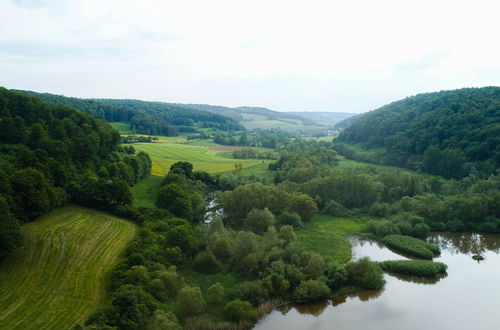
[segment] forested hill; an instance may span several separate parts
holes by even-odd
[[[87,99],[68,97],[46,93],[38,93],[30,91],[18,91],[34,96],[38,97],[50,103],[70,106],[83,112],[87,113],[96,118],[105,120],[109,122],[124,122],[130,124],[130,129],[139,134],[152,134],[170,136],[176,136],[180,132],[196,132],[198,128],[211,128],[226,131],[235,131],[244,130],[244,127],[235,120],[225,116],[199,110],[186,108],[173,104],[158,102],[150,102],[135,100],[109,99]]]
[[[48,104],[37,98],[0,88],[0,262],[20,243],[19,224],[30,221],[55,208],[71,202],[112,211],[125,212],[132,199],[129,187],[149,173],[151,166],[151,161],[146,153],[135,154],[133,147],[120,147],[120,135],[109,124],[66,106]]]
[[[337,140],[338,151],[350,157],[369,161],[406,167],[452,178],[460,178],[472,173],[490,174],[495,172],[500,166],[500,87],[485,87],[483,88],[469,88],[416,95],[384,106],[361,116],[350,126],[346,128]],[[366,149],[374,149],[373,152],[360,151],[340,143],[357,144]]]
[[[175,105],[189,109],[205,111],[230,117],[240,122],[244,125],[249,122],[261,122],[260,125],[265,125],[260,128],[266,128],[264,121],[274,121],[277,126],[280,122],[294,125],[309,126],[320,126],[321,124],[315,120],[308,117],[293,113],[276,111],[261,107],[254,107],[244,106],[232,108],[231,107],[217,106],[202,104],[175,104]],[[270,125],[273,123],[268,123],[266,124]]]

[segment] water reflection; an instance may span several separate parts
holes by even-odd
[[[454,254],[482,254],[486,251],[492,251],[499,254],[500,248],[500,242],[497,234],[488,234],[466,233],[436,233],[429,238],[428,241],[439,246],[442,249]]]
[[[448,275],[446,274],[439,274],[433,277],[419,277],[407,275],[395,274],[388,274],[388,275],[396,278],[402,281],[414,283],[418,284],[422,284],[433,285],[437,283],[442,279],[443,279]]]
[[[498,308],[498,294],[500,290],[500,235],[496,234],[487,235],[455,233],[439,233],[431,236],[429,241],[440,246],[442,254],[434,260],[448,264],[448,274],[438,277],[425,279],[408,276],[385,274],[386,284],[384,290],[366,290],[350,294],[339,295],[327,301],[313,304],[284,306],[270,314],[258,323],[255,328],[260,330],[269,329],[323,329],[350,330],[379,329],[383,330],[410,329],[468,329],[499,330],[496,317]],[[367,256],[376,261],[405,259],[405,257],[391,251],[379,243],[352,238],[353,258],[358,259]],[[485,260],[478,263],[471,258],[475,254],[485,255]]]

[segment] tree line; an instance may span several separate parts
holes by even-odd
[[[131,130],[138,134],[176,136],[181,132],[196,132],[198,128],[210,128],[215,130],[230,131],[237,131],[244,130],[244,127],[235,120],[224,116],[198,110],[186,108],[173,104],[158,102],[148,102],[136,100],[101,99],[84,99],[51,94],[47,93],[39,93],[28,91],[20,91],[29,95],[38,97],[49,103],[70,106],[78,110],[86,113],[98,119],[103,119],[109,122],[124,122],[129,124]]]

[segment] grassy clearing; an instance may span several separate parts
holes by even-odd
[[[382,238],[385,245],[394,250],[413,256],[424,259],[431,259],[435,256],[439,255],[440,253],[439,247],[433,244],[411,237],[403,235],[389,235]]]
[[[361,226],[369,219],[359,218],[338,218],[322,214],[316,214],[311,221],[305,224],[303,229],[297,231],[298,242],[306,248],[319,254],[325,257],[331,257],[337,261],[343,263],[347,262],[352,258],[351,249],[351,245],[347,238],[349,236],[360,232]]]
[[[135,207],[155,207],[156,197],[159,190],[161,182],[163,179],[162,177],[150,175],[139,182],[135,186],[131,188],[131,194],[132,192],[134,202],[133,203]]]
[[[426,260],[392,260],[390,261],[385,261],[379,263],[382,269],[387,272],[391,273],[414,276],[425,277],[430,277],[446,273],[447,265],[443,263],[439,262],[435,262]]]
[[[0,329],[69,329],[76,323],[83,323],[106,298],[107,274],[112,268],[121,252],[134,235],[136,227],[132,223],[104,213],[76,206],[69,206],[54,211],[33,222],[23,225],[21,229],[25,244],[0,268]]]
[[[130,128],[129,124],[128,123],[120,122],[109,122],[109,124],[121,134],[133,134],[133,132]]]
[[[163,176],[168,172],[171,165],[179,161],[187,161],[192,163],[195,171],[206,171],[210,174],[229,171],[234,169],[234,164],[241,163],[244,169],[254,166],[262,164],[262,160],[240,160],[223,157],[218,154],[222,151],[210,149],[213,144],[206,142],[204,146],[200,140],[197,144],[177,143],[140,143],[132,144],[137,151],[143,151],[149,154],[153,162],[152,171],[151,175]],[[271,160],[265,160],[264,163],[268,164]]]

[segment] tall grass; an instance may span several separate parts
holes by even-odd
[[[243,321],[237,322],[221,321],[217,322],[205,317],[194,317],[186,320],[186,328],[196,330],[200,329],[215,330],[241,330],[252,329],[256,322],[257,321]],[[260,319],[271,312],[275,308],[284,303],[278,300],[271,300],[259,305],[256,309],[258,315],[258,319]]]
[[[387,272],[392,273],[415,276],[425,277],[429,277],[434,276],[441,273],[446,273],[447,265],[443,263],[439,262],[435,262],[426,260],[392,260],[390,261],[385,261],[379,263],[382,269]]]
[[[420,258],[430,260],[435,256],[439,255],[440,253],[439,247],[433,244],[411,237],[403,235],[388,235],[383,238],[383,241],[388,247],[406,254]]]

